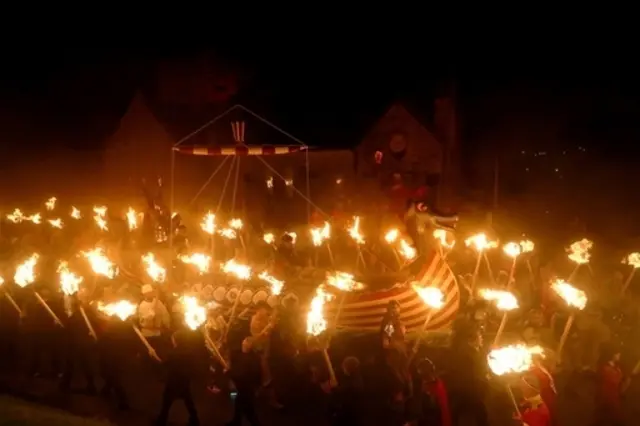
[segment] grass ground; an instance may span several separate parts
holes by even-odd
[[[91,419],[75,416],[64,411],[35,404],[7,396],[0,396],[0,426],[37,426],[41,425],[52,426],[108,426],[114,424],[104,421]]]

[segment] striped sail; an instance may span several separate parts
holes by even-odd
[[[422,300],[413,289],[411,283],[403,283],[395,286],[391,289],[362,294],[347,294],[337,325],[342,328],[361,330],[377,330],[380,326],[389,302],[393,300],[399,301],[401,321],[409,331],[421,328],[430,311]],[[459,309],[459,292],[454,275],[448,265],[442,259],[439,254],[435,253],[430,261],[426,262],[416,279],[420,286],[432,286],[440,288],[445,297],[445,303],[443,307],[434,313],[428,326],[428,330],[437,330],[449,327]],[[327,309],[326,315],[327,319],[334,317],[337,310],[337,303],[332,303]]]

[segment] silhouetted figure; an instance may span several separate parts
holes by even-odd
[[[244,418],[253,426],[260,425],[256,412],[256,392],[260,384],[260,378],[261,366],[260,355],[253,350],[253,337],[248,337],[243,340],[241,349],[232,354],[230,375],[236,387],[236,394],[234,408],[234,414],[232,419],[228,426],[241,426]]]
[[[94,374],[91,368],[91,350],[95,342],[91,335],[80,310],[81,303],[76,294],[70,297],[70,308],[68,320],[65,327],[65,345],[66,353],[64,370],[60,384],[60,390],[67,392],[70,390],[71,383],[77,370],[80,370],[86,381],[86,389],[87,393],[92,394],[96,393]],[[91,311],[85,310],[88,318]],[[91,322],[95,324],[95,320]]]
[[[163,394],[161,410],[157,420],[157,425],[166,425],[171,407],[175,401],[181,399],[184,403],[189,415],[189,426],[195,426],[199,424],[198,416],[190,389],[192,379],[195,373],[194,362],[194,358],[189,346],[189,333],[185,331],[173,333],[172,340],[173,348],[167,357],[164,361],[164,365],[167,371],[167,376],[165,388]]]

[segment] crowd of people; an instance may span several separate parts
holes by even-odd
[[[436,360],[434,349],[410,344],[395,301],[389,304],[376,338],[355,344],[331,334],[309,338],[305,331],[303,307],[296,304],[271,305],[257,302],[250,311],[232,317],[228,306],[214,306],[209,310],[205,330],[226,360],[217,358],[201,334],[186,327],[178,300],[179,292],[165,290],[180,288],[185,292],[192,291],[171,273],[166,287],[110,280],[67,297],[59,292],[46,274],[26,289],[4,283],[23,311],[19,317],[5,297],[0,304],[3,367],[11,370],[26,367],[24,373],[34,377],[45,375],[58,380],[60,392],[71,392],[73,384],[83,379],[86,393],[115,401],[118,410],[129,410],[131,391],[122,384],[125,367],[136,354],[148,368],[145,372],[164,378],[163,400],[155,416],[156,425],[166,424],[174,401],[184,401],[191,426],[201,423],[191,389],[205,377],[208,395],[212,398],[232,398],[235,407],[229,425],[261,424],[258,407],[262,398],[272,410],[286,410],[292,405],[321,407],[328,423],[336,425],[382,425],[457,426],[470,417],[477,426],[490,424],[486,399],[493,379],[487,365],[488,346],[482,336],[493,333],[495,312],[471,294],[464,295],[466,276],[458,278],[463,301],[444,355]],[[537,357],[533,368],[515,381],[513,388],[521,410],[507,416],[529,426],[557,426],[557,413],[555,375],[569,371],[597,372],[597,385],[595,425],[622,425],[622,395],[627,384],[620,366],[620,350],[612,333],[602,333],[616,327],[615,323],[605,324],[598,309],[579,314],[576,336],[567,351],[567,359],[554,360],[552,356]],[[563,320],[563,312],[541,298],[530,297],[530,312],[509,329],[514,340],[554,348]],[[131,298],[131,294],[141,294],[136,314],[127,321],[120,321],[96,309],[97,300],[104,303]],[[290,237],[285,236],[275,249],[281,252],[276,261],[305,264],[297,258]],[[522,279],[517,288],[523,292],[543,286],[546,270],[539,268],[530,282]],[[174,250],[184,250],[188,242],[186,227],[177,227]],[[64,327],[57,326],[48,312],[32,293],[35,289],[63,322]],[[132,324],[136,325],[154,350],[148,352],[133,333]],[[338,379],[333,380],[323,354],[327,348]],[[87,331],[83,310],[96,330],[96,339]],[[22,347],[27,347],[27,363],[23,363]]]

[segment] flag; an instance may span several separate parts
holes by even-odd
[[[387,290],[378,291],[367,293],[347,293],[338,321],[338,327],[355,331],[370,331],[379,329],[389,302],[393,300],[398,301],[400,308],[400,319],[408,331],[413,331],[422,327],[431,309],[425,304],[412,287],[413,282],[422,287],[430,286],[439,288],[443,293],[445,302],[443,307],[433,314],[427,330],[436,330],[449,328],[459,308],[459,292],[455,277],[448,265],[441,257],[437,251],[429,255],[414,280],[397,285]],[[338,303],[333,302],[326,309],[325,317],[330,321],[336,315]]]

